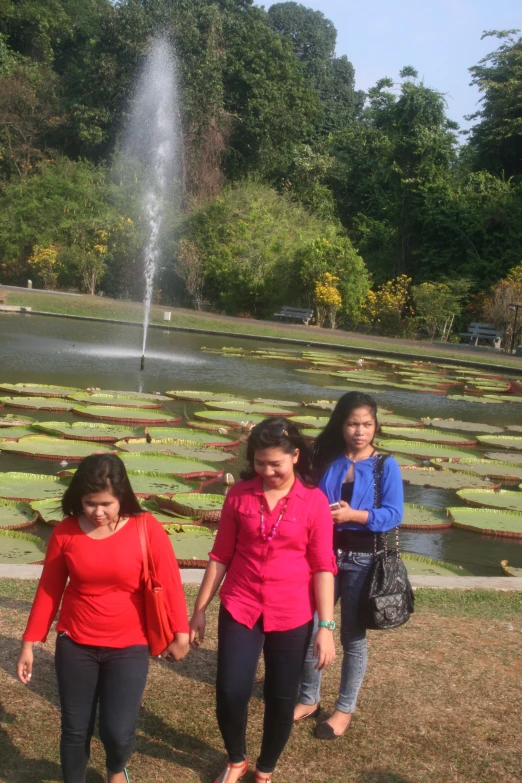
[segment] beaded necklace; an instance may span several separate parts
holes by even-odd
[[[261,499],[260,504],[260,530],[261,538],[265,541],[270,541],[274,539],[286,510],[288,503],[288,497],[277,519],[272,528],[270,534],[266,534],[265,520],[264,516],[263,499]]]

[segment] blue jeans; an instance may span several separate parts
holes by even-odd
[[[370,579],[374,556],[370,553],[341,552],[337,557],[338,573],[335,579],[335,603],[341,598],[341,641],[343,649],[343,656],[339,694],[334,708],[345,713],[355,712],[358,693],[362,684],[367,664],[367,651],[366,630],[361,624],[359,617],[360,600]],[[322,673],[314,668],[318,660],[313,657],[313,645],[317,629],[318,618],[316,613],[314,620],[314,628],[311,641],[307,652],[300,685],[299,702],[306,705],[319,704]]]

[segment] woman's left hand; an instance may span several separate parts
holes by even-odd
[[[314,669],[321,670],[333,663],[335,656],[335,646],[332,631],[327,628],[320,628],[315,639],[313,652],[314,658],[318,659]]]
[[[174,640],[161,654],[161,657],[170,662],[173,661],[180,661],[189,653],[189,634],[183,633],[176,633]]]

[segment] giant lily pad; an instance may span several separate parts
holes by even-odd
[[[10,393],[14,393],[27,396],[44,397],[64,397],[69,394],[83,391],[80,389],[72,387],[21,383],[16,384],[0,383],[0,391]]]
[[[193,428],[186,427],[170,427],[172,428],[149,427],[145,430],[152,443],[166,439],[171,439],[187,445],[191,445],[220,448],[226,449],[239,445],[240,441],[220,434],[214,434],[211,436],[205,431],[198,431]]]
[[[404,514],[402,527],[410,529],[429,530],[436,530],[450,527],[452,523],[448,517],[445,510],[438,509],[410,503],[404,503]]]
[[[387,414],[379,410],[378,417],[379,424],[382,428],[383,426],[395,428],[405,428],[409,427],[414,428],[423,428],[423,423],[418,420],[392,414]]]
[[[94,422],[75,422],[71,424],[66,422],[54,421],[52,422],[39,422],[34,424],[33,429],[70,440],[85,440],[97,442],[105,442],[112,443],[119,440],[136,436],[137,431],[133,428]]]
[[[502,395],[492,394],[485,394],[484,398],[491,402],[512,403],[522,403],[522,396],[518,396],[511,394]]]
[[[222,508],[225,499],[225,495],[209,494],[200,493],[198,494],[178,494],[170,498],[158,498],[163,506],[170,508],[177,513],[202,519],[208,522],[219,522]]]
[[[460,566],[454,565],[450,563],[410,553],[401,553],[409,576],[471,576],[470,572]]]
[[[214,543],[214,536],[209,532],[207,533],[193,534],[193,528],[190,527],[182,532],[170,533],[169,538],[179,564],[182,567],[205,567],[208,562],[208,555],[212,548]]]
[[[164,452],[184,457],[193,458],[210,462],[227,462],[233,460],[234,456],[227,452],[214,448],[202,448],[195,445],[186,445],[175,440],[168,439],[160,440],[150,443],[145,439],[132,439],[128,441],[122,441],[115,444],[121,451],[136,453],[153,453]]]
[[[492,425],[483,423],[470,422],[450,419],[427,418],[422,420],[426,427],[432,427],[441,430],[447,430],[445,429],[484,434],[494,434],[503,432],[502,427]]]
[[[33,501],[30,505],[41,521],[49,525],[55,526],[61,522],[65,516],[62,509],[61,500],[58,498],[37,501]]]
[[[476,456],[473,451],[467,451],[447,446],[421,442],[419,441],[412,441],[389,439],[379,439],[379,449],[391,453],[400,453],[413,456],[419,459],[429,459],[437,457],[447,461],[459,460]]]
[[[398,454],[394,454],[394,458],[398,464],[402,467],[417,467],[422,464],[415,458],[404,455]]]
[[[296,415],[296,416],[292,418],[292,423],[298,426],[308,429],[308,428],[319,429],[319,430],[325,427],[329,420],[329,417],[317,417]]]
[[[31,427],[27,427],[21,426],[19,427],[8,427],[0,429],[0,449],[2,449],[2,443],[5,441],[17,441],[21,438],[25,437],[28,435],[35,435],[35,430]]]
[[[8,414],[0,417],[0,435],[3,428],[14,427],[28,427],[35,421],[33,417],[24,416],[16,414]]]
[[[469,505],[475,506],[509,510],[510,511],[522,512],[522,491],[471,489],[465,489],[457,491],[457,495]]]
[[[381,426],[381,432],[385,435],[389,435],[403,439],[417,441],[415,442],[424,441],[431,443],[446,445],[453,444],[463,446],[474,446],[478,443],[476,439],[465,438],[464,436],[458,433],[446,432],[442,430],[412,428]]]
[[[237,396],[226,393],[218,393],[202,391],[196,391],[185,390],[181,391],[167,391],[166,395],[170,398],[178,399],[196,402],[204,402],[212,400],[239,399]]]
[[[318,401],[306,402],[303,403],[304,406],[316,409],[328,411],[333,411],[337,403],[336,401],[320,400],[316,400]]]
[[[5,442],[1,444],[1,449],[25,456],[54,460],[67,459],[67,461],[80,461],[85,457],[95,453],[116,453],[116,450],[95,442],[67,440],[41,435],[32,435],[21,438],[18,442]]]
[[[180,421],[180,417],[176,417],[166,411],[159,411],[135,408],[130,408],[111,406],[93,405],[91,406],[75,406],[73,411],[79,415],[103,421],[115,421],[125,423],[148,424],[174,424]]]
[[[452,519],[455,526],[492,536],[500,536],[512,538],[522,538],[522,513],[486,508],[453,507],[447,509]]]
[[[120,453],[120,457],[129,470],[142,470],[148,472],[168,474],[175,476],[183,476],[187,478],[203,476],[214,477],[223,473],[222,468],[218,465],[207,462],[197,459],[193,459],[161,453]]]
[[[447,399],[455,401],[462,401],[468,403],[473,402],[487,404],[502,404],[502,400],[483,397],[470,396],[458,395],[447,395]]]
[[[175,526],[195,525],[195,519],[179,515],[174,515],[161,508],[155,500],[149,500],[140,500],[140,504],[143,509],[150,512],[163,526]]]
[[[243,412],[219,411],[196,411],[193,416],[198,420],[207,422],[221,423],[230,426],[243,427],[250,423],[257,424],[264,420],[267,416],[256,414],[252,414]]]
[[[32,397],[0,397],[0,402],[10,407],[25,409],[45,410],[54,411],[69,411],[74,407],[74,403],[62,398]]]
[[[501,565],[503,572],[508,576],[522,578],[522,568],[518,568],[516,567],[510,566],[507,560],[502,560]]]
[[[199,483],[185,481],[178,477],[174,478],[172,474],[158,473],[128,469],[127,471],[132,488],[136,496],[140,498],[149,498],[158,495],[170,496],[171,494],[184,493],[199,490]]]
[[[404,483],[431,488],[437,488],[449,490],[456,490],[464,488],[494,488],[501,485],[481,480],[478,476],[462,473],[455,473],[448,470],[437,470],[433,468],[412,468],[406,467],[401,469],[401,473]]]
[[[481,435],[477,437],[481,444],[508,449],[522,450],[522,436],[502,435]]]
[[[5,472],[0,474],[0,498],[29,502],[35,500],[61,496],[67,487],[69,482],[65,479],[60,478],[53,476],[19,472]]]
[[[37,518],[37,514],[33,510],[29,504],[21,502],[0,499],[0,529],[4,529],[19,530],[33,526]]]
[[[239,411],[246,415],[253,414],[258,414],[266,417],[273,416],[287,417],[296,415],[296,411],[292,409],[279,408],[274,406],[262,403],[254,404],[249,402],[235,401],[231,402],[227,401],[206,401],[205,404],[209,410],[224,411]]]
[[[301,406],[300,402],[273,399],[261,398],[255,398],[250,402],[257,405],[267,405],[271,407],[287,409],[288,408],[292,409]]]
[[[162,404],[159,400],[154,400],[134,398],[130,396],[126,397],[118,395],[103,393],[88,393],[80,393],[68,395],[68,399],[87,405],[103,405],[128,408],[141,409],[162,409]]]
[[[498,480],[504,482],[514,482],[522,480],[522,464],[518,465],[502,461],[495,461],[487,459],[468,459],[453,463],[443,462],[437,458],[430,461],[435,467],[439,467],[443,465],[445,469],[458,472],[473,473],[474,475],[487,477],[492,480]]]
[[[26,564],[42,562],[45,550],[45,545],[43,540],[35,536],[13,530],[6,530],[0,529],[0,563],[5,564]]]

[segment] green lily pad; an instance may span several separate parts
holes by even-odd
[[[64,397],[71,393],[83,391],[78,388],[62,386],[56,386],[41,384],[32,384],[22,383],[16,384],[0,383],[0,392],[14,393],[27,396],[44,397]]]
[[[0,529],[0,563],[5,564],[28,564],[42,561],[44,556],[45,549],[45,545],[42,539],[35,536],[13,530],[8,530]]]
[[[296,412],[292,409],[279,408],[265,404],[254,404],[247,402],[236,401],[232,402],[226,401],[206,401],[205,404],[209,410],[222,411],[239,411],[246,415],[254,414],[258,414],[266,417],[273,416],[287,417],[294,416]]]
[[[522,436],[504,435],[481,435],[477,437],[481,444],[508,449],[522,450]]]
[[[485,452],[484,457],[492,461],[507,462],[511,464],[522,464],[522,452],[506,452]]]
[[[261,398],[256,398],[251,401],[252,404],[260,405],[259,404],[277,408],[290,409],[301,406],[300,402],[273,399]]]
[[[0,474],[0,498],[29,502],[35,500],[61,496],[69,484],[67,480],[53,476],[19,472],[5,472]]]
[[[512,403],[522,403],[522,396],[519,396],[511,394],[502,395],[490,394],[485,394],[484,398],[491,402]]]
[[[378,419],[381,429],[383,426],[395,428],[398,427],[405,428],[409,427],[414,428],[423,428],[423,423],[418,420],[392,414],[385,414],[380,411],[378,413]]]
[[[166,395],[170,398],[178,399],[196,402],[204,402],[212,400],[224,400],[228,399],[235,400],[240,399],[235,395],[227,393],[219,393],[203,391],[190,391],[184,390],[182,391],[167,391]]]
[[[128,423],[145,424],[174,424],[180,421],[180,417],[176,417],[166,411],[159,411],[136,408],[130,408],[111,406],[93,405],[91,406],[75,406],[73,411],[79,415],[104,421],[115,421]]]
[[[33,526],[37,518],[37,514],[28,503],[0,499],[0,529],[4,529],[19,530]]]
[[[447,395],[447,399],[455,401],[463,401],[467,403],[471,403],[494,404],[502,404],[502,400],[493,399],[483,396],[481,397],[477,396],[451,395]]]
[[[216,448],[202,448],[195,445],[186,445],[179,441],[168,439],[162,440],[158,440],[153,443],[149,443],[145,438],[141,439],[132,439],[128,441],[122,441],[115,444],[121,451],[136,453],[154,453],[163,452],[185,457],[218,463],[231,461],[234,457],[228,452],[223,451]]]
[[[55,526],[61,522],[64,518],[61,502],[62,500],[58,498],[38,501],[33,501],[30,505],[41,521],[49,525]]]
[[[166,498],[162,500],[162,505],[166,504],[168,508],[170,508],[176,512],[188,516],[192,516],[196,518],[201,518],[205,521],[217,523],[219,521],[223,504],[225,499],[225,495],[195,493],[193,494],[178,494],[170,499]]]
[[[21,426],[19,427],[8,427],[0,429],[0,449],[3,449],[2,443],[5,441],[17,441],[21,438],[25,437],[28,435],[35,435],[35,430],[31,427],[27,427]]]
[[[413,456],[419,459],[429,459],[437,457],[446,460],[456,460],[468,458],[472,458],[476,456],[472,451],[467,451],[448,446],[421,442],[419,441],[404,441],[393,439],[381,439],[379,442],[379,449],[391,453],[400,453]]]
[[[221,423],[229,426],[244,427],[249,423],[258,424],[267,417],[263,415],[228,411],[198,411],[193,414],[196,419],[202,421],[207,422]]]
[[[450,563],[414,554],[402,552],[401,554],[409,576],[470,576],[470,572],[463,568]]]
[[[474,475],[487,477],[492,480],[499,480],[503,482],[516,482],[522,480],[522,464],[518,465],[504,461],[484,459],[472,459],[462,460],[453,463],[443,462],[437,458],[430,461],[436,467],[443,467],[448,470],[459,472],[473,473]]]
[[[448,445],[452,444],[464,446],[474,446],[478,443],[476,439],[465,438],[464,436],[458,433],[447,432],[431,428],[425,429],[381,426],[381,432],[385,435],[389,435],[403,439],[419,442],[424,441],[437,444]]]
[[[522,512],[522,491],[465,489],[457,492],[460,498],[469,505],[507,510],[512,511]]]
[[[292,418],[292,422],[297,426],[303,427],[307,429],[310,428],[318,429],[320,430],[325,427],[329,420],[329,417],[320,417],[304,416],[298,415]]]
[[[423,422],[426,427],[432,427],[441,430],[453,430],[484,434],[495,434],[503,432],[503,428],[483,423],[470,422],[450,419],[425,418]]]
[[[7,414],[0,417],[0,435],[3,428],[16,427],[28,427],[35,421],[33,417],[24,416],[16,414]]]
[[[96,442],[113,442],[127,438],[136,437],[137,433],[136,429],[102,423],[92,422],[75,422],[71,424],[66,422],[54,421],[52,422],[39,422],[34,424],[33,429],[40,431],[59,437],[72,440],[86,440]]]
[[[73,409],[74,403],[62,398],[40,397],[35,396],[33,397],[0,397],[0,402],[10,407],[26,409],[46,410],[53,411],[57,410],[62,411],[68,411]]]
[[[329,411],[333,411],[336,405],[336,401],[320,400],[310,402],[304,402],[303,404],[304,406],[316,409]]]
[[[140,498],[149,498],[158,495],[162,495],[169,496],[173,494],[190,492],[198,489],[199,483],[186,481],[178,477],[174,478],[171,474],[157,473],[140,470],[130,470],[128,467],[127,471],[132,488],[136,496]]]
[[[170,513],[160,507],[156,501],[148,499],[150,500],[141,500],[140,504],[143,509],[150,512],[163,526],[181,525],[194,525],[194,518],[182,517],[175,517]]]
[[[410,467],[419,467],[420,463],[418,459],[404,455],[398,454],[394,454],[394,458],[399,465],[399,466]]]
[[[68,399],[88,405],[106,405],[110,406],[131,408],[138,409],[162,409],[162,404],[160,401],[147,399],[143,400],[139,398],[130,397],[125,397],[121,395],[98,393],[77,393],[68,395]]]
[[[199,567],[208,561],[208,555],[212,548],[214,543],[214,538],[211,533],[195,535],[189,534],[184,531],[169,534],[169,538],[178,561],[182,567],[190,566]]]
[[[240,441],[220,434],[214,434],[210,437],[207,431],[199,431],[193,428],[183,427],[173,427],[169,428],[153,427],[146,428],[146,433],[151,439],[152,443],[166,439],[170,439],[178,441],[185,444],[203,445],[206,447],[230,448],[239,445]]]
[[[404,503],[404,514],[402,527],[410,529],[431,530],[436,530],[450,527],[452,523],[444,510],[429,507],[410,503]]]
[[[120,453],[120,457],[128,469],[133,471],[140,470],[148,472],[164,474],[169,474],[173,476],[184,476],[188,478],[192,477],[205,476],[212,477],[220,475],[223,471],[219,465],[214,464],[197,459],[191,459],[184,457],[171,455],[159,452],[161,453]]]
[[[502,569],[507,576],[522,578],[522,568],[518,568],[516,567],[510,566],[507,560],[502,560],[501,565]]]
[[[457,473],[447,470],[437,470],[434,468],[412,468],[406,467],[401,469],[401,474],[404,482],[412,485],[431,488],[438,488],[448,490],[456,490],[466,488],[493,488],[501,485],[484,481],[477,476],[471,474]]]
[[[509,537],[510,538],[522,538],[522,513],[486,508],[453,507],[446,509],[453,520],[455,526],[474,531],[488,535]]]
[[[70,461],[80,461],[85,457],[95,453],[116,453],[115,449],[110,448],[99,443],[84,441],[67,440],[41,435],[32,435],[21,438],[18,442],[5,442],[1,444],[2,451],[7,451],[26,456],[44,459],[66,459]]]

